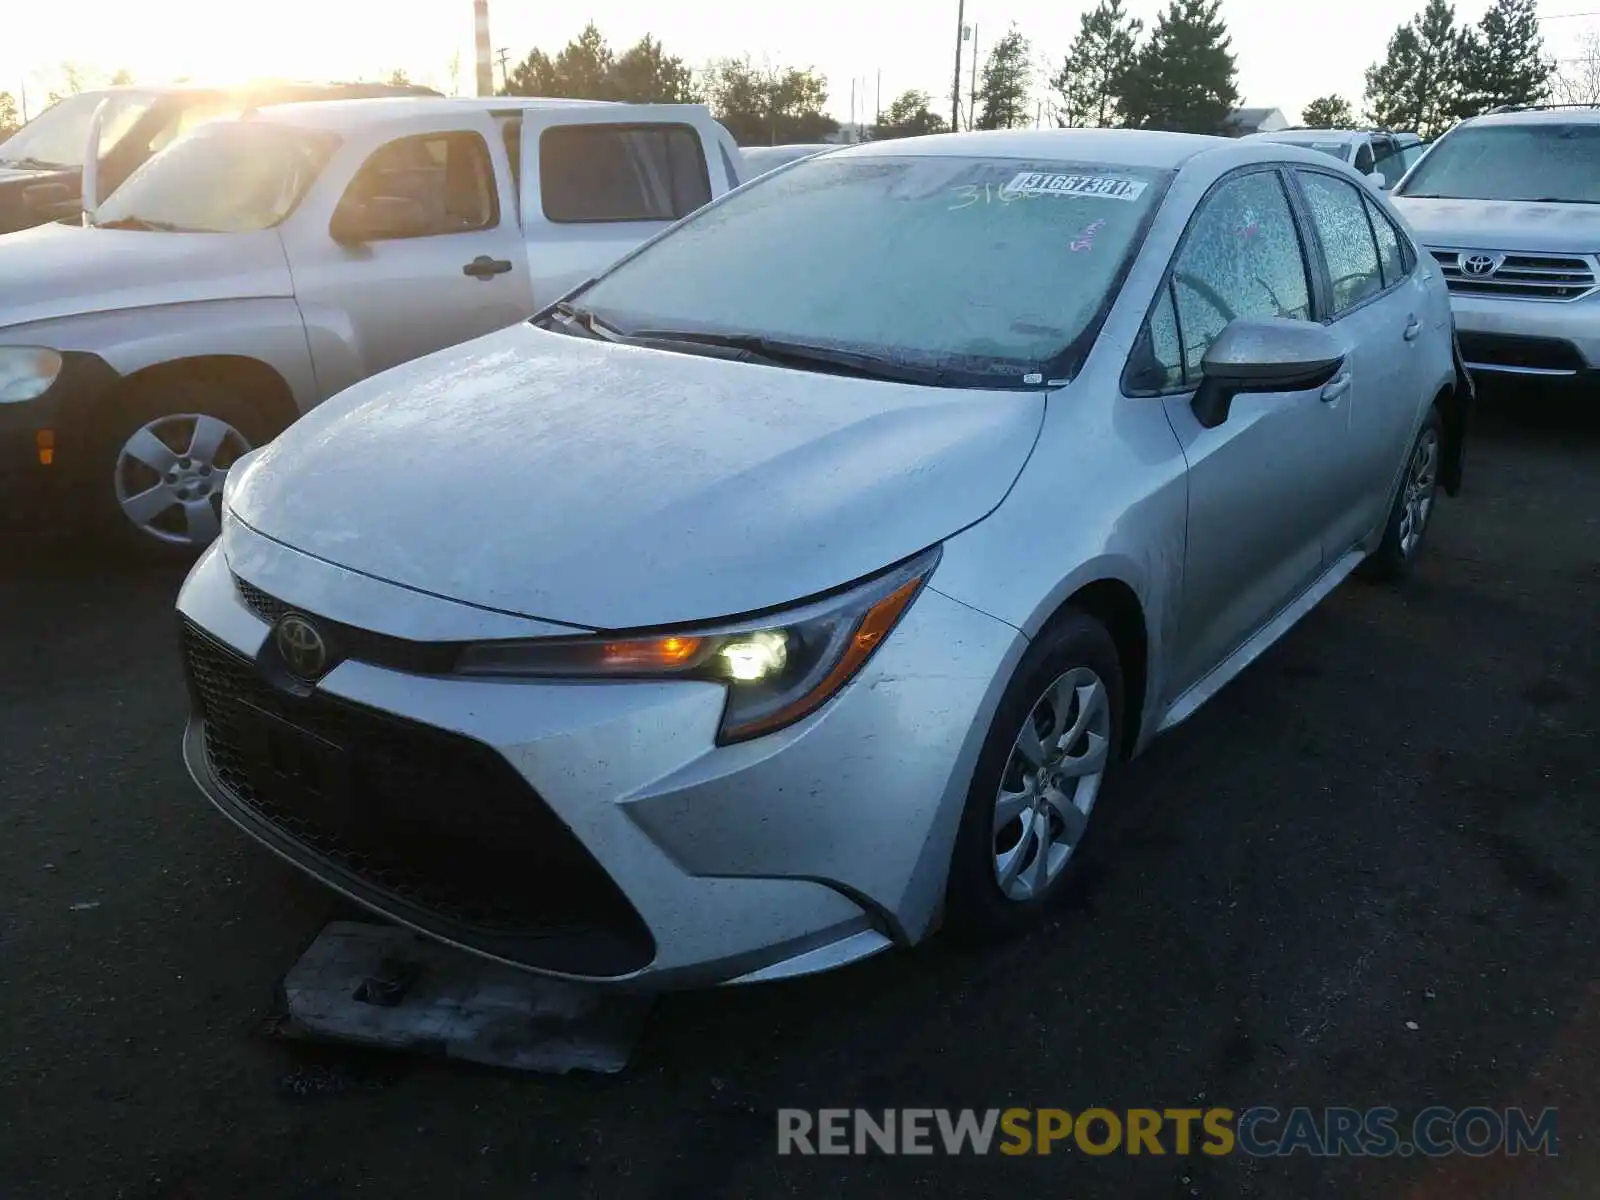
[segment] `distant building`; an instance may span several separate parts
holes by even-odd
[[[866,124],[843,122],[836,133],[824,136],[823,141],[830,144],[853,144],[868,140],[871,127]]]
[[[1290,122],[1281,109],[1264,107],[1243,107],[1234,109],[1225,121],[1223,131],[1227,136],[1239,137],[1254,133],[1279,131],[1289,127]]]

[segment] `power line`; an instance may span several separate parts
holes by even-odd
[[[1595,17],[1600,16],[1600,10],[1550,15],[1537,17],[1537,21],[1544,21],[1568,19]]]

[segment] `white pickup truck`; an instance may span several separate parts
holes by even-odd
[[[75,225],[54,224],[0,237],[0,516],[28,526],[100,527],[129,547],[157,554],[190,554],[216,535],[221,486],[232,460],[273,437],[313,405],[371,374],[524,319],[685,215],[739,185],[746,173],[736,142],[700,105],[628,105],[560,100],[418,98],[338,101],[263,108],[200,126],[148,162]]]

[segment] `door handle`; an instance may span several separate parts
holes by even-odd
[[[1414,341],[1420,334],[1422,327],[1422,323],[1412,314],[1403,332],[1404,339],[1407,341]]]
[[[1326,402],[1335,402],[1349,390],[1352,376],[1347,372],[1328,383],[1321,392],[1321,399]]]
[[[463,274],[485,280],[497,275],[512,271],[513,265],[509,260],[497,259],[480,255],[471,262],[462,267]]]

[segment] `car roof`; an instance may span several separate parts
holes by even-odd
[[[255,96],[276,93],[306,93],[308,100],[317,95],[325,95],[364,99],[406,97],[424,98],[441,96],[436,90],[423,85],[370,82],[265,79],[227,84],[196,82],[114,85],[86,91],[83,95],[208,96],[218,95]]]
[[[1558,105],[1549,107],[1520,109],[1487,113],[1464,122],[1474,125],[1535,125],[1558,124],[1600,124],[1600,106],[1588,105]]]
[[[620,102],[539,97],[458,97],[424,96],[420,97],[381,97],[282,104],[264,108],[254,115],[259,119],[334,130],[353,129],[384,121],[400,121],[420,117],[457,115],[465,110],[499,114],[538,109],[562,109],[608,107],[624,110],[634,106]],[[704,105],[672,105],[685,110],[704,110]]]
[[[1091,161],[1097,164],[1174,170],[1192,157],[1207,150],[1239,145],[1240,140],[1217,136],[1144,130],[1076,129],[1008,130],[937,134],[838,147],[830,157],[872,157],[914,155]]]

